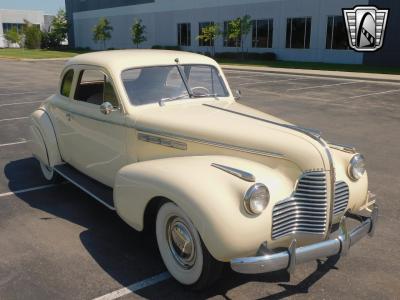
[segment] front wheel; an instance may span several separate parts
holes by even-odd
[[[167,202],[162,205],[157,213],[156,226],[156,234],[158,246],[163,260],[169,272],[177,281],[186,286],[199,290],[211,285],[220,277],[223,267],[223,263],[215,260],[205,247],[195,227],[183,210],[173,203]]]
[[[52,183],[56,183],[60,181],[61,181],[61,176],[57,173],[55,172],[53,167],[48,166],[42,162],[40,162],[40,165],[42,173],[44,177],[48,182]]]

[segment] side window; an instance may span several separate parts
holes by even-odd
[[[71,68],[71,70],[67,71],[67,73],[65,74],[63,79],[62,82],[60,91],[61,95],[66,96],[64,97],[69,97],[72,85],[73,78],[74,74],[74,72]]]
[[[114,107],[118,107],[118,101],[113,87],[107,76],[103,72],[95,70],[85,70],[80,73],[75,93],[74,99],[78,101],[82,101],[96,105],[100,105],[104,102],[110,102]]]

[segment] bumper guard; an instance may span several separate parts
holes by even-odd
[[[264,273],[286,269],[290,272],[294,271],[296,265],[302,263],[325,257],[333,256],[338,254],[342,255],[346,255],[350,247],[356,243],[366,235],[373,236],[378,215],[378,208],[374,203],[370,217],[356,216],[361,219],[361,223],[350,232],[347,230],[346,221],[346,217],[342,217],[339,227],[339,234],[337,238],[331,239],[301,247],[296,248],[296,241],[294,238],[286,251],[260,256],[233,259],[230,263],[233,270],[240,273],[251,274]]]

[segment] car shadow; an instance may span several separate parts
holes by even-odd
[[[102,269],[114,280],[124,287],[165,271],[157,246],[154,235],[136,231],[121,220],[116,213],[108,209],[71,184],[61,184],[57,187],[25,193],[16,194],[17,197],[32,207],[47,213],[46,217],[39,217],[44,223],[56,218],[62,219],[85,228],[77,237],[89,254]],[[279,299],[297,294],[307,293],[312,285],[333,269],[338,257],[333,257],[324,262],[318,261],[317,269],[297,285],[289,285],[290,277],[286,271],[282,271],[256,275],[246,275],[235,273],[227,266],[222,278],[216,285],[202,292],[194,292],[180,285],[171,279],[158,284],[157,288],[151,287],[134,292],[149,299],[170,298],[180,298],[201,299],[221,295],[225,295],[231,290],[249,282],[264,282],[277,284],[285,289],[265,299]],[[4,169],[4,173],[9,182],[9,189],[13,191],[26,185],[31,178],[35,182],[43,181],[39,166],[33,157],[9,162]],[[74,238],[74,236],[62,238]],[[30,188],[36,186],[31,184]],[[60,248],[61,252],[66,250]],[[107,293],[112,291],[102,291]]]

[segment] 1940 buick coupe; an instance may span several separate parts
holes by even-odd
[[[184,285],[199,289],[213,283],[220,274],[224,263],[230,263],[232,269],[241,273],[259,273],[283,270],[293,271],[296,264],[344,253],[364,236],[373,234],[378,213],[374,195],[368,191],[368,182],[364,158],[351,147],[326,142],[317,131],[296,126],[275,117],[237,103],[222,70],[214,60],[201,55],[183,52],[154,50],[118,50],[79,55],[69,61],[62,72],[58,91],[32,113],[31,126],[33,154],[39,161],[44,177],[50,181],[63,177],[118,214],[128,224],[138,231],[154,226],[159,250],[167,269],[175,279]],[[349,217],[360,222],[349,230],[346,222]]]

